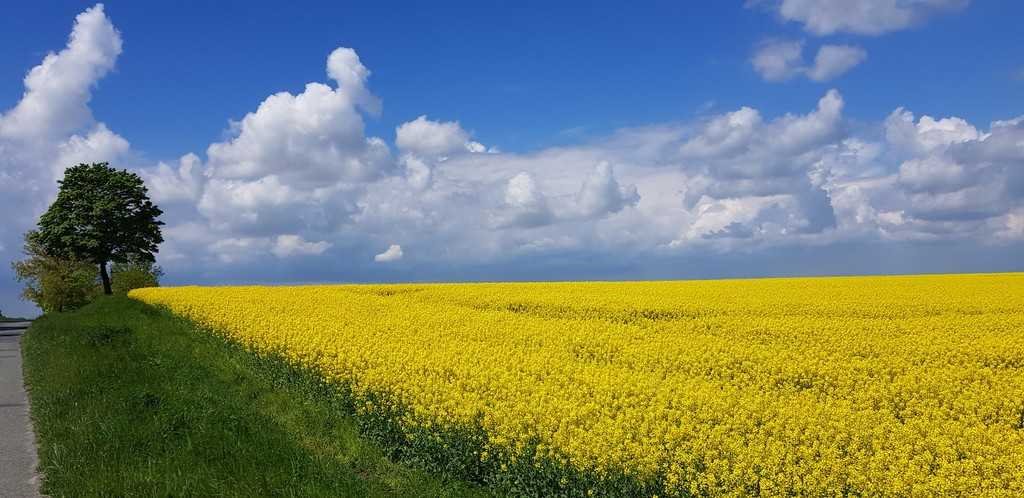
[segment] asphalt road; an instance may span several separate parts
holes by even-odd
[[[35,470],[37,461],[35,444],[29,417],[29,407],[23,382],[20,346],[21,333],[29,326],[30,322],[0,322],[0,496],[8,497],[39,497],[38,482]]]

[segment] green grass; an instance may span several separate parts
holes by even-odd
[[[37,320],[22,339],[25,371],[39,447],[40,470],[44,476],[42,492],[56,496],[484,496],[482,489],[464,482],[439,477],[393,461],[360,434],[359,425],[321,382],[273,360],[260,358],[175,316],[122,297],[104,297],[77,312],[49,315]]]

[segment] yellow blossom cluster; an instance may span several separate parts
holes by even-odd
[[[276,353],[350,389],[362,415],[389,414],[410,439],[437,433],[436,444],[448,448],[460,428],[474,428],[486,435],[472,458],[495,461],[495,472],[546,472],[566,471],[552,486],[585,486],[581,494],[616,494],[603,484],[624,479],[663,496],[710,495],[783,495],[1024,496],[1024,274],[988,274],[651,282],[426,284],[150,288],[132,291],[133,298],[169,309],[261,353]]]

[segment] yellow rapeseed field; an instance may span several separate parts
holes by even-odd
[[[1024,274],[993,274],[650,282],[432,284],[150,288],[131,292],[133,298],[172,310],[260,353],[277,353],[350,390],[360,417],[384,420],[413,447],[464,452],[486,472],[542,493],[698,495],[879,495],[924,496],[983,495],[1024,496]]]

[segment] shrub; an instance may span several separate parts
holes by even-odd
[[[46,313],[67,311],[86,305],[97,293],[97,283],[96,270],[92,264],[82,261],[57,257],[47,254],[40,244],[32,240],[31,236],[26,236],[25,253],[27,258],[21,261],[12,262],[12,266],[18,281],[26,284],[22,294],[23,298],[34,303]]]
[[[113,263],[111,270],[112,289],[114,293],[124,295],[133,289],[159,286],[159,279],[164,275],[161,267],[151,262],[143,261],[137,261],[126,263]]]

